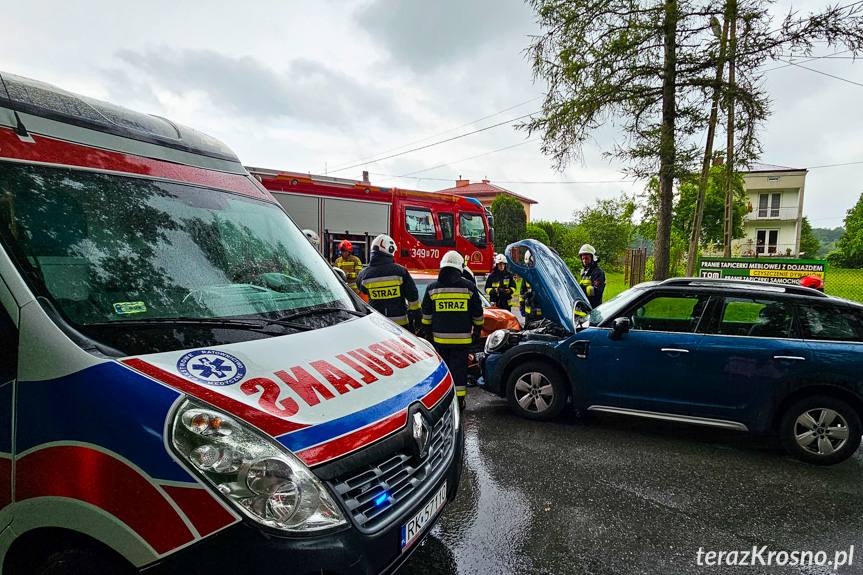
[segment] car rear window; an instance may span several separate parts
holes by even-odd
[[[783,338],[791,337],[793,312],[791,305],[784,301],[747,298],[729,297],[724,299],[720,323],[718,329],[718,334],[756,337]]]
[[[860,319],[849,310],[836,306],[816,304],[807,304],[799,306],[800,319],[805,339],[843,341],[862,341]]]

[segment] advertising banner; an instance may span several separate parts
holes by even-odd
[[[798,285],[800,277],[809,276],[814,276],[826,281],[826,261],[818,260],[736,258],[732,259],[704,257],[699,259],[699,277],[714,278],[727,278],[776,283]]]

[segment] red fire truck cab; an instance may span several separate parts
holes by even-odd
[[[494,256],[492,218],[478,201],[454,195],[379,187],[362,181],[249,167],[248,171],[259,179],[300,227],[314,230],[321,238],[321,251],[332,262],[338,255],[337,245],[344,239],[350,240],[354,247],[354,253],[366,264],[372,240],[379,234],[385,233],[393,237],[398,246],[396,262],[410,269],[437,272],[442,255],[451,250],[462,252],[474,273],[489,273],[492,269]]]

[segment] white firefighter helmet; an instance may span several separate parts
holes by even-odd
[[[455,251],[449,251],[441,258],[440,268],[449,267],[455,268],[461,271],[464,269],[464,258],[459,252]]]
[[[524,262],[526,265],[530,265],[534,258],[532,253],[530,250],[526,250],[524,256]]]
[[[494,260],[494,262],[495,266],[496,266],[501,263],[506,264],[507,262],[506,256],[503,254],[497,254]]]
[[[307,238],[314,247],[319,247],[320,243],[320,238],[316,232],[310,229],[303,229],[302,232]]]
[[[374,239],[371,246],[372,251],[378,251],[390,255],[394,255],[397,249],[396,243],[389,235],[381,234]]]
[[[578,255],[580,256],[586,254],[590,254],[595,261],[596,257],[596,250],[592,245],[588,244],[581,245]]]

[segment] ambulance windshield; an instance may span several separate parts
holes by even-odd
[[[246,196],[183,184],[49,167],[16,165],[0,162],[0,235],[36,294],[47,297],[68,320],[77,326],[98,325],[170,318],[203,319],[237,317],[270,319],[319,306],[357,311],[353,299],[305,237],[276,205]]]

